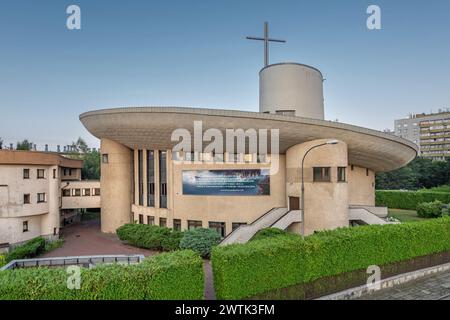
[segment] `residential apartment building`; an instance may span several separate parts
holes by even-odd
[[[5,248],[29,240],[38,236],[43,236],[47,238],[58,238],[61,226],[72,220],[77,211],[82,208],[100,208],[99,181],[81,181],[81,175],[82,161],[67,158],[55,153],[30,151],[0,150],[0,248]]]
[[[420,147],[420,155],[423,157],[431,158],[435,160],[444,160],[450,156],[450,111],[448,110],[436,113],[426,114],[414,114],[405,119],[395,120],[395,134],[400,137],[410,140]]]

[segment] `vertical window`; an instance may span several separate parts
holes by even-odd
[[[23,169],[23,179],[30,179],[30,169]]]
[[[138,187],[139,205],[142,206],[143,204],[144,197],[143,192],[143,152],[142,150],[138,150]]]
[[[366,169],[366,176],[369,176],[369,169]]]
[[[37,203],[42,203],[46,202],[46,194],[44,193],[37,193]]]
[[[165,151],[159,151],[159,166],[160,188],[160,208],[167,208],[167,160],[166,162],[167,155]]]
[[[69,171],[69,176],[72,176],[72,169],[67,170]]]
[[[102,163],[107,164],[109,161],[109,155],[107,154],[102,154]]]
[[[181,231],[181,219],[174,219],[173,222],[173,229],[176,231]]]
[[[90,196],[91,195],[91,191],[90,188],[85,188],[84,190],[84,194],[82,195],[86,196]]]
[[[155,217],[153,216],[147,216],[147,224],[150,225],[154,225],[155,223]]]
[[[144,218],[143,214],[139,214],[138,220],[139,218],[139,224],[143,224],[144,222]]]
[[[225,237],[226,233],[225,226],[225,222],[209,222],[209,228],[214,230],[219,233],[222,238]]]
[[[354,165],[351,165],[351,171],[355,170],[354,169]]]
[[[45,177],[45,170],[43,169],[37,169],[37,178],[40,179],[44,179]]]
[[[73,189],[72,190],[72,196],[76,196],[77,197],[81,196],[81,189],[77,188]]]
[[[166,227],[167,225],[167,219],[165,218],[160,218],[159,221],[159,226],[162,227]]]
[[[202,228],[202,221],[200,221],[188,220],[188,230],[190,230],[198,228]]]
[[[29,204],[31,203],[30,194],[24,194],[23,203],[25,204]]]
[[[150,207],[154,207],[155,203],[155,190],[154,159],[154,152],[152,151],[147,151],[147,193],[148,191],[147,198],[147,205]]]
[[[55,169],[53,169],[53,178],[56,179],[57,177],[57,170]]]
[[[313,181],[316,182],[330,182],[330,167],[314,167],[313,170]]]
[[[94,196],[100,196],[100,188],[94,188]]]
[[[338,167],[338,174],[337,181],[340,182],[346,182],[346,168],[344,167]]]
[[[65,167],[63,170],[63,175],[66,176],[67,176],[67,170]]]
[[[29,221],[23,221],[23,232],[27,232],[29,231],[28,222]]]

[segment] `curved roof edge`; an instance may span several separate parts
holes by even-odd
[[[321,76],[323,80],[323,75],[321,71],[318,68],[305,64],[293,62],[279,62],[281,63],[277,63],[271,64],[262,68],[259,72],[260,73],[265,70],[271,67],[283,65],[294,65],[308,68],[317,71]]]

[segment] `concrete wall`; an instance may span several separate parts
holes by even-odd
[[[108,163],[101,163],[101,228],[102,232],[110,233],[114,233],[119,226],[132,221],[131,211],[132,197],[132,183],[133,178],[132,163],[132,151],[128,148],[109,139],[101,139],[101,154],[108,154]]]
[[[349,192],[349,205],[356,205],[375,206],[375,172],[372,170],[368,170],[365,168],[349,165],[347,172]]]
[[[309,152],[305,160],[304,167],[305,201],[304,216],[305,214],[305,234],[307,235],[317,231],[341,227],[348,226],[348,182],[337,182],[337,167],[347,167],[347,146],[343,141],[335,145],[326,145],[316,148]],[[286,154],[286,192],[287,202],[289,196],[296,197],[301,197],[301,162],[304,155],[311,147],[324,143],[328,140],[316,140],[290,147]],[[313,182],[313,167],[331,167],[331,182]],[[291,227],[298,232],[299,225]]]

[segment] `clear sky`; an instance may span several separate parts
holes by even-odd
[[[261,42],[244,40],[246,35],[263,36],[263,21],[269,21],[271,36],[286,39],[287,44],[271,44],[270,63],[288,61],[304,63],[321,69],[326,79],[324,87],[326,119],[339,121],[381,130],[393,127],[393,119],[404,117],[411,112],[427,112],[450,106],[450,0],[371,1],[357,0],[272,1],[252,0],[168,0],[155,1],[55,0],[0,0],[0,136],[8,143],[27,138],[39,144],[67,144],[81,136],[92,146],[98,146],[98,141],[85,130],[78,119],[79,114],[88,110],[122,106],[171,105],[258,111],[258,72],[263,63],[263,46]],[[382,30],[369,31],[366,26],[366,10],[369,4],[380,5],[382,14]],[[66,25],[66,7],[74,3],[81,7],[82,30],[67,30]]]

